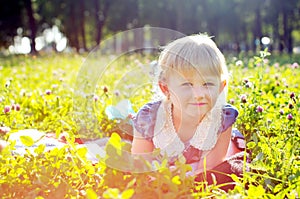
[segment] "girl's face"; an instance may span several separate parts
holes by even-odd
[[[184,75],[180,73],[173,71],[167,78],[166,86],[169,93],[170,99],[173,105],[173,112],[175,117],[185,117],[187,116],[195,118],[196,116],[201,121],[205,114],[210,111],[215,104],[217,99],[219,95],[222,91],[224,87],[226,82],[221,82],[219,77],[215,76],[195,74]]]

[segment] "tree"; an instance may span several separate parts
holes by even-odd
[[[297,9],[300,7],[297,8],[297,3],[299,4],[297,0],[290,0],[289,3],[284,3],[281,7],[280,14],[281,12],[282,17],[283,35],[283,40],[285,47],[287,50],[287,52],[291,54],[293,50],[292,32],[294,28],[294,24],[293,22],[295,17],[296,19],[295,13],[297,13]]]
[[[34,17],[34,13],[32,4],[31,0],[24,0],[25,7],[27,12],[28,20],[30,31],[30,39],[31,53],[36,54],[37,52],[35,46],[35,40],[37,32],[37,30],[36,21]]]
[[[229,0],[225,1],[221,0],[151,0],[81,0],[77,1],[69,0],[12,0],[5,2],[0,8],[0,45],[6,47],[13,43],[13,38],[17,34],[16,30],[20,27],[24,30],[25,35],[30,35],[32,52],[35,50],[35,37],[42,33],[44,29],[56,24],[68,39],[68,45],[75,48],[78,52],[81,49],[87,50],[91,46],[99,45],[104,36],[136,27],[142,27],[146,25],[157,27],[167,28],[179,31],[185,34],[191,34],[201,32],[206,32],[210,35],[214,35],[217,43],[225,48],[227,44],[237,44],[237,51],[240,41],[247,46],[253,46],[253,50],[257,49],[254,42],[256,38],[260,40],[262,36],[268,36],[272,38],[274,44],[281,44],[281,49],[291,53],[293,46],[293,32],[300,29],[300,1],[296,0],[289,0],[289,3],[282,2],[282,0]],[[160,39],[162,43],[167,35],[161,35]]]
[[[95,18],[96,36],[96,43],[97,47],[99,45],[102,38],[103,27],[104,27],[106,21],[108,16],[109,10],[113,2],[113,0],[104,0],[100,2],[98,1],[100,0],[94,0],[95,8],[94,14]]]
[[[2,46],[6,48],[13,43],[13,39],[15,35],[16,36],[17,32],[17,28],[22,27],[22,11],[23,3],[18,0],[12,0],[8,1],[5,1],[7,2],[1,4],[0,9],[0,47]]]
[[[79,3],[79,13],[80,29],[82,44],[82,46],[85,51],[87,51],[86,39],[85,32],[85,17],[84,13],[85,11],[85,7],[84,0],[80,0]]]

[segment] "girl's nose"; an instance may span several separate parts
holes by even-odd
[[[200,101],[203,100],[204,97],[202,96],[196,96],[194,97],[196,101]]]
[[[194,88],[194,99],[198,101],[202,101],[200,100],[204,99],[204,94],[205,96],[203,89],[200,87],[196,87],[198,88]]]

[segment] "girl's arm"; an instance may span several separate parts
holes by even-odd
[[[214,148],[210,151],[209,151],[205,157],[206,157],[206,170],[209,170],[213,168],[221,163],[226,159],[229,146],[231,140],[231,136],[232,126],[225,130],[227,131],[221,133]],[[204,168],[204,157],[202,157],[198,165],[198,170],[197,168],[196,173],[198,173],[203,172]]]
[[[153,152],[154,148],[154,146],[152,142],[144,138],[143,137],[140,133],[135,131],[134,134],[134,139],[133,137],[131,152],[134,154],[139,154]]]

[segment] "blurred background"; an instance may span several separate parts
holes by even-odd
[[[76,52],[83,53],[89,51],[99,45],[102,41],[119,32],[142,27],[157,27],[166,28],[178,31],[184,34],[193,34],[201,32],[205,32],[213,36],[218,45],[224,51],[240,53],[241,52],[255,52],[266,47],[272,52],[285,53],[300,53],[300,0],[294,0],[204,0],[76,0],[12,0],[6,1],[2,0],[0,10],[0,53],[5,55],[10,54],[17,54],[59,52]],[[131,37],[147,44],[147,33],[141,33],[117,40],[111,46],[121,51],[127,48],[126,41]],[[164,36],[160,35],[160,40],[164,41]]]

